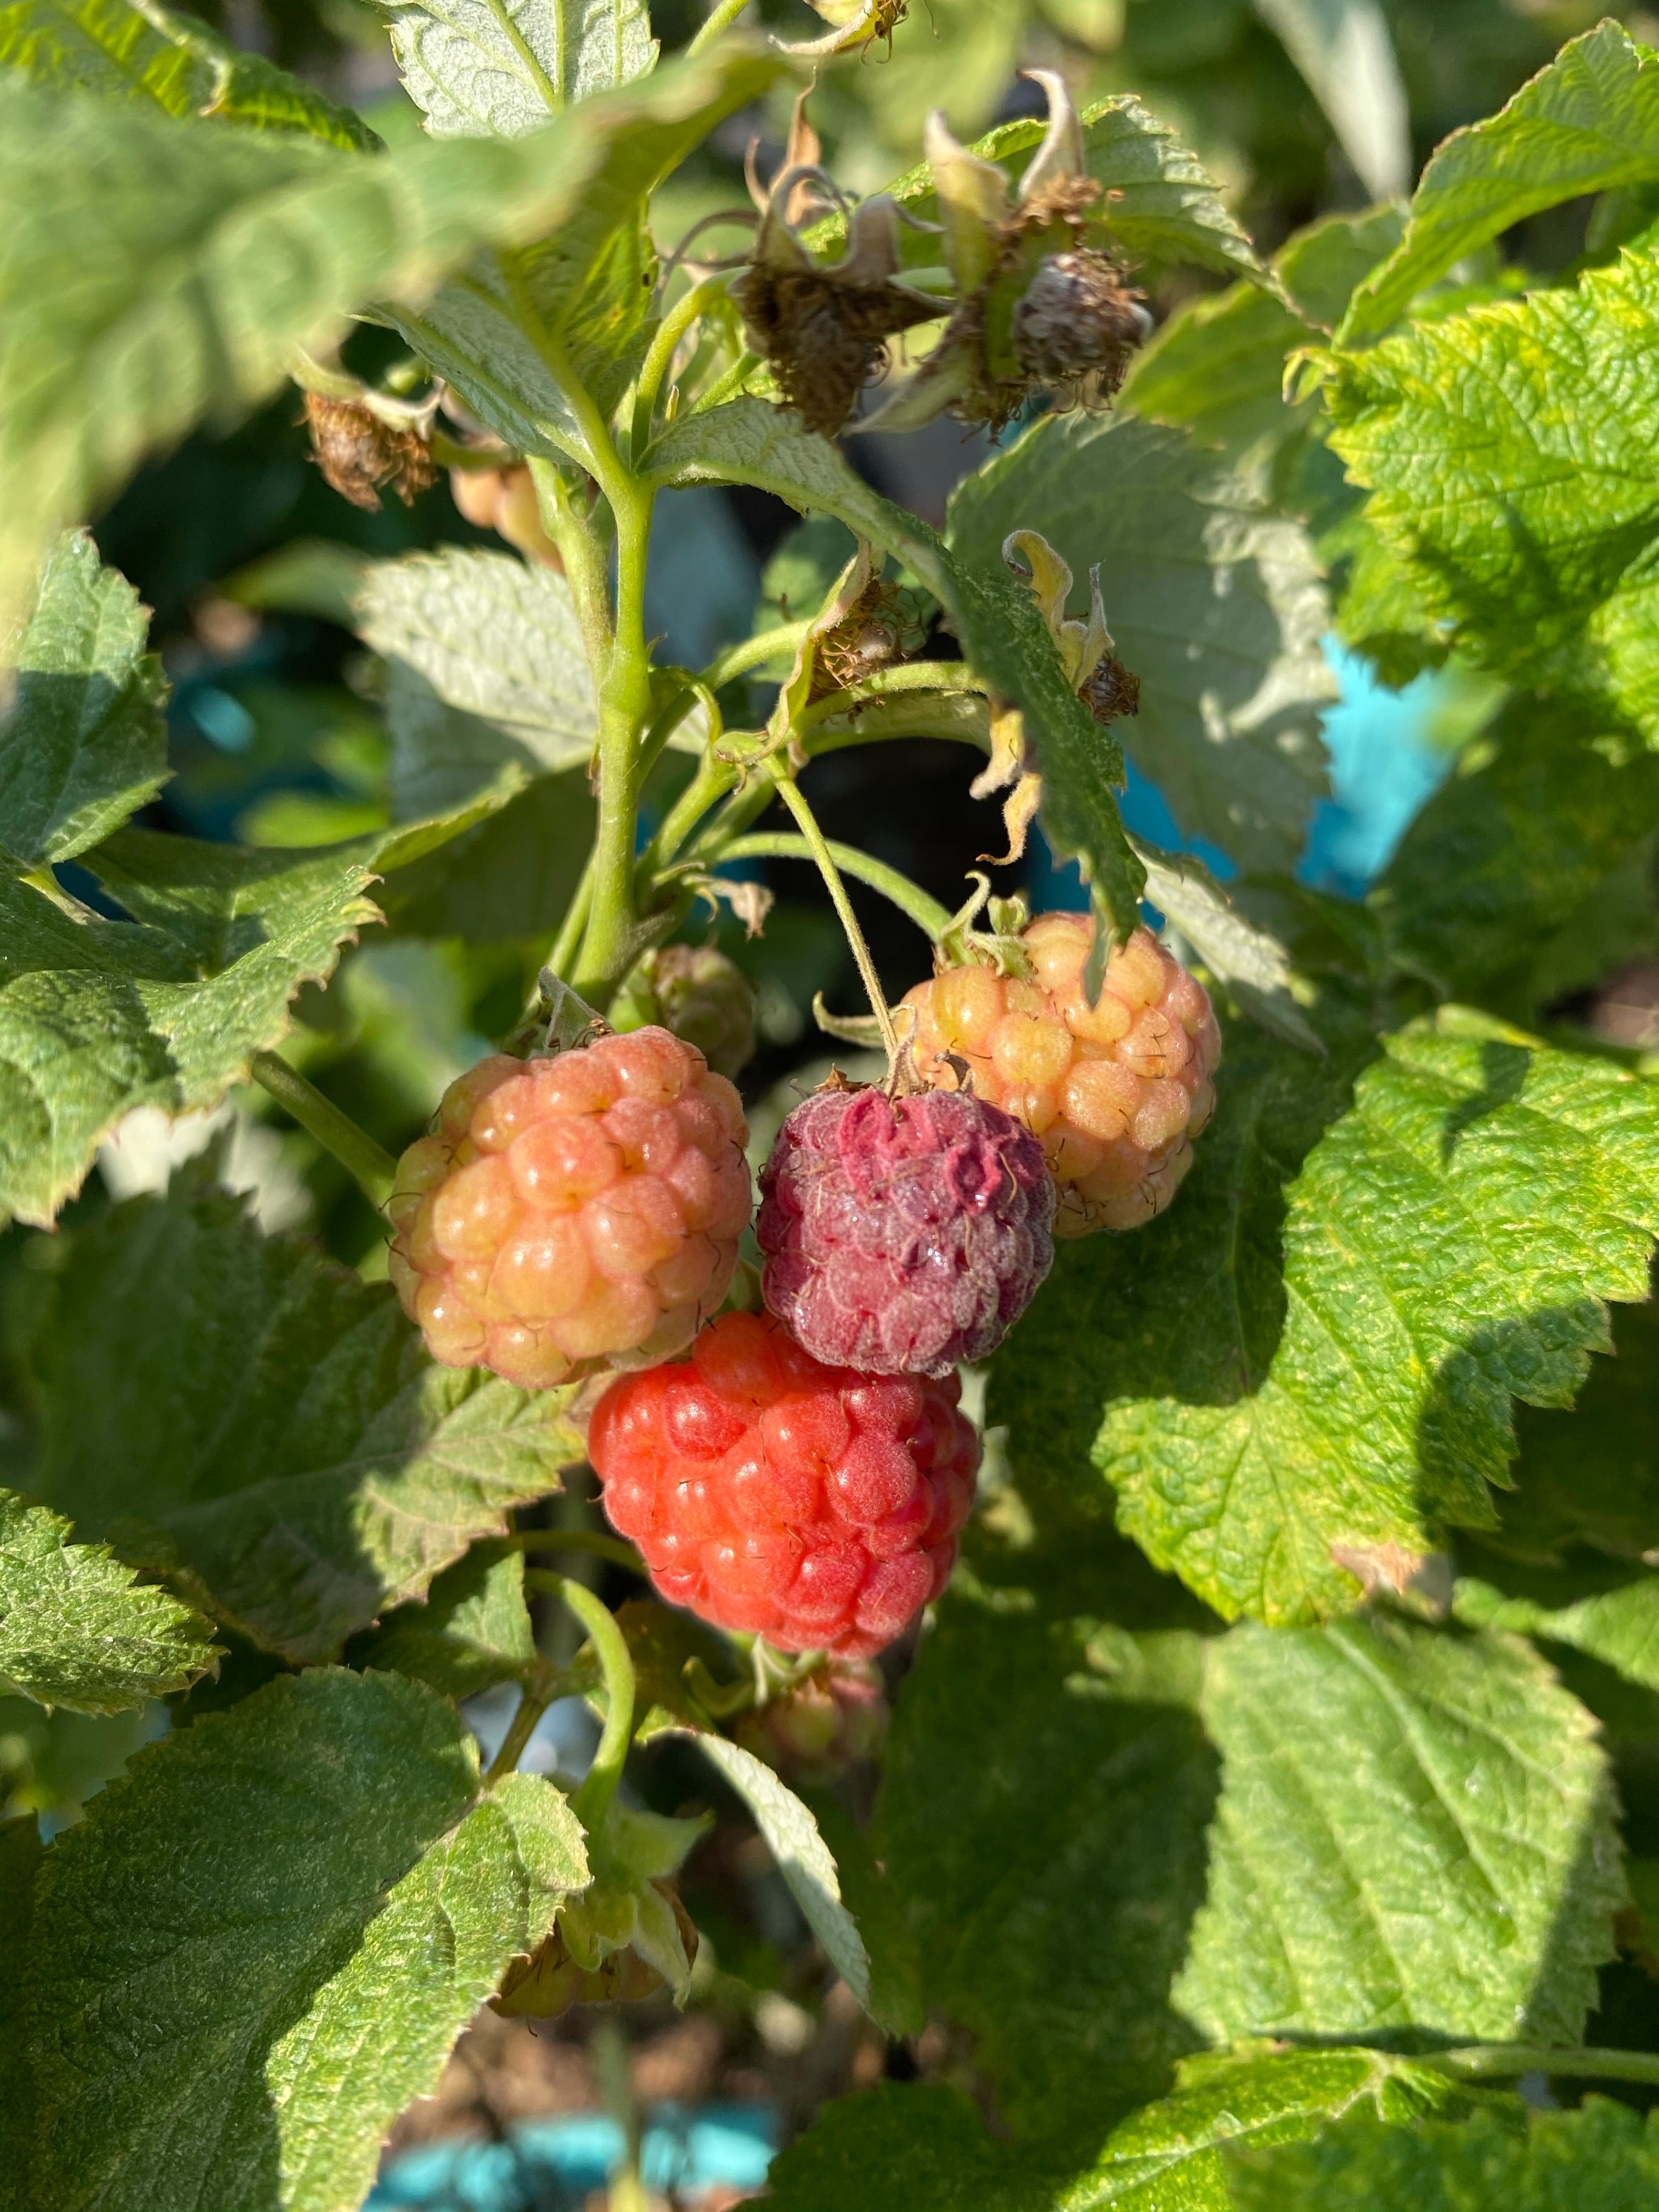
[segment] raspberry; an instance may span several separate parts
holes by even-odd
[[[1052,1261],[1053,1192],[1040,1146],[1006,1113],[981,1098],[937,1091],[894,1100],[873,1089],[817,1092],[787,1116],[761,1176],[763,1200],[757,1224],[766,1304],[817,1358],[873,1373],[947,1374],[958,1362],[988,1356],[1028,1304]]]
[[[420,1325],[434,1358],[448,1365],[483,1364],[523,1388],[549,1388],[623,1357],[641,1364],[681,1350],[725,1296],[752,1205],[744,1120],[738,1094],[695,1048],[652,1026],[551,1056],[523,1060],[498,1054],[464,1074],[446,1092],[433,1132],[404,1153],[388,1209],[395,1231],[388,1267],[405,1310]]]
[[[1037,917],[1022,933],[1036,979],[1028,982],[976,963],[949,969],[906,994],[918,1018],[913,1054],[924,1079],[951,1091],[959,1080],[951,1058],[967,1064],[975,1094],[1003,1108],[1037,1135],[1060,1191],[1054,1234],[1073,1238],[1099,1229],[1126,1231],[1140,1225],[1167,1207],[1191,1164],[1190,1139],[1207,1125],[1216,1102],[1212,1078],[1222,1055],[1220,1034],[1206,991],[1143,927],[1109,957],[1103,994],[1091,1008],[1082,985],[1094,924],[1086,915],[1054,914]]]
[[[812,1359],[773,1317],[735,1312],[724,1315],[698,1336],[690,1359],[617,1379],[606,1389],[592,1415],[588,1449],[612,1527],[637,1546],[659,1595],[725,1629],[760,1633],[782,1650],[823,1649],[844,1657],[866,1658],[886,1645],[945,1584],[955,1561],[958,1532],[972,1507],[979,1437],[957,1407],[957,1382],[867,1376]]]
[[[735,1732],[742,1745],[786,1776],[811,1786],[828,1786],[842,1778],[850,1767],[880,1753],[890,1717],[880,1672],[866,1662],[832,1660],[827,1666],[739,1721]]]
[[[656,1021],[701,1049],[713,1069],[734,1078],[753,1056],[756,1044],[755,994],[733,961],[715,948],[672,945],[644,956],[630,974],[609,1012],[614,1026],[623,1030]]]

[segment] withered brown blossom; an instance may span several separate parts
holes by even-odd
[[[389,487],[406,506],[434,483],[436,472],[427,441],[415,428],[390,423],[358,402],[330,398],[308,389],[304,395],[306,416],[316,461],[330,487],[365,512],[378,512],[381,506],[379,490]]]

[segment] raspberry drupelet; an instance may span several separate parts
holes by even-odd
[[[650,1027],[529,1061],[495,1054],[463,1075],[446,1092],[434,1131],[403,1154],[389,1210],[395,1232],[389,1263],[392,1279],[436,1359],[449,1365],[482,1364],[523,1388],[550,1388],[618,1359],[641,1365],[681,1351],[726,1295],[752,1201],[743,1109],[732,1083],[708,1070],[701,1052],[659,1027]]]
[[[867,1372],[947,1375],[959,1362],[988,1357],[1029,1303],[1052,1262],[1053,1188],[1038,1143],[1009,1115],[980,1098],[934,1091],[898,1098],[872,1089],[818,1091],[787,1116],[761,1176],[763,1203],[757,1222],[766,1304],[817,1359]]]
[[[1212,1114],[1222,1039],[1206,992],[1144,927],[1109,955],[1103,996],[1091,1007],[1082,981],[1095,926],[1085,915],[1052,914],[1036,918],[1022,933],[1035,976],[1030,982],[976,963],[951,968],[906,994],[918,1018],[913,1052],[923,1079],[950,1091],[959,1083],[951,1057],[966,1064],[975,1094],[1011,1113],[1039,1139],[1060,1190],[1053,1232],[1062,1238],[1138,1227],[1167,1207],[1192,1162],[1191,1144]]]
[[[843,1657],[868,1657],[891,1642],[947,1582],[972,1501],[980,1455],[978,1434],[957,1407],[957,1381],[865,1375],[813,1360],[774,1317],[729,1312],[700,1334],[690,1359],[617,1379],[603,1395],[590,1421],[589,1451],[611,1525],[637,1546],[660,1595],[724,1629],[757,1632],[783,1650],[825,1650]]]

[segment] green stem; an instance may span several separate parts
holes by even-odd
[[[688,57],[695,56],[738,21],[750,0],[718,0],[718,3],[690,41],[687,50]]]
[[[562,979],[574,959],[587,921],[592,893],[592,859],[590,854],[548,958],[547,965]]]
[[[484,1777],[485,1788],[491,1787],[503,1776],[514,1771],[538,1724],[560,1688],[560,1673],[545,1661],[538,1661],[535,1674],[526,1684],[511,1723]]]
[[[636,454],[642,453],[648,443],[657,397],[679,343],[686,331],[724,289],[724,280],[712,276],[691,286],[665,315],[650,345],[637,380],[632,420],[631,450]]]
[[[539,1529],[516,1532],[504,1540],[514,1548],[528,1552],[544,1550],[581,1553],[600,1557],[643,1577],[646,1571],[637,1551],[622,1540],[600,1531],[580,1529]],[[561,1588],[563,1578],[556,1576],[544,1577],[532,1569],[526,1578],[535,1587]]]
[[[613,482],[604,485],[617,525],[617,574],[616,629],[609,670],[601,694],[599,743],[599,817],[592,856],[592,891],[586,931],[570,981],[580,994],[602,1007],[634,957],[634,878],[638,781],[637,737],[650,712],[649,652],[644,629],[643,607],[647,556],[653,501],[650,489],[619,468]]]
[[[613,641],[606,552],[590,521],[574,501],[557,465],[545,457],[532,456],[528,463],[544,527],[558,549],[584,642],[584,647],[596,692],[602,690],[610,670]]]
[[[1492,2045],[1469,2047],[1432,2054],[1426,2062],[1467,2080],[1504,2079],[1532,2072],[1557,2077],[1620,2080],[1659,2084],[1659,2053],[1607,2049],[1553,2049],[1543,2046]]]
[[[397,1165],[391,1155],[304,1078],[272,1051],[256,1051],[249,1066],[252,1077],[350,1174],[377,1210],[383,1209],[392,1191]]]
[[[935,943],[948,931],[952,919],[950,912],[898,871],[851,846],[827,840],[827,848],[842,874],[852,876],[882,893]],[[805,837],[787,832],[759,832],[735,838],[717,857],[720,859],[775,857],[814,862],[817,856]]]
[[[900,1056],[899,1042],[870,951],[861,932],[834,856],[808,805],[792,778],[780,775],[776,780],[779,796],[795,819],[821,874],[842,926],[880,1030],[890,1070],[897,1070]]]
[[[785,623],[725,649],[703,670],[702,680],[712,691],[756,667],[777,659],[793,659],[811,629],[811,617]]]
[[[600,1826],[619,1782],[633,1732],[636,1689],[635,1670],[626,1641],[612,1613],[592,1591],[571,1578],[556,1577],[561,1599],[588,1632],[605,1679],[608,1707],[600,1741],[589,1773],[572,1799],[573,1808],[590,1835]]]

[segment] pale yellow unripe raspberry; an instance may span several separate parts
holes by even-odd
[[[525,1388],[552,1387],[608,1364],[660,1360],[684,1348],[723,1299],[752,1206],[744,1119],[736,1091],[692,1047],[658,1027],[527,1061],[496,1054],[460,1077],[444,1096],[433,1133],[404,1152],[388,1210],[395,1233],[389,1261],[391,1278],[436,1359],[452,1365],[483,1364]]]
[[[975,1093],[1023,1121],[1040,1139],[1060,1193],[1054,1233],[1062,1237],[1139,1226],[1167,1206],[1191,1162],[1191,1143],[1214,1111],[1213,1074],[1222,1054],[1219,1030],[1203,987],[1143,927],[1109,957],[1103,992],[1091,1006],[1083,982],[1095,927],[1089,916],[1054,913],[1036,918],[1022,934],[1033,980],[1001,975],[988,963],[950,968],[906,995],[916,1014],[915,1058],[922,1079],[935,1088],[958,1087],[957,1061],[965,1063]]]

